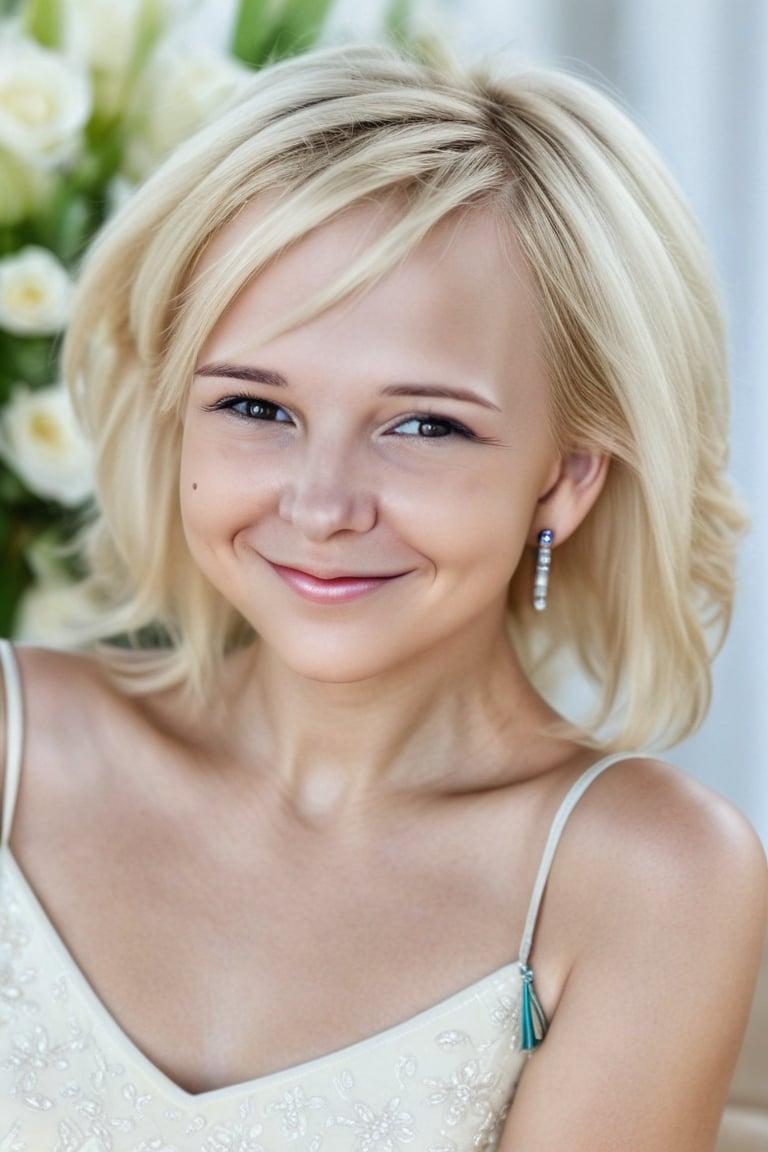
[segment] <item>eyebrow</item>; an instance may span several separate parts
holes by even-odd
[[[444,385],[406,383],[404,384],[388,386],[382,390],[382,395],[393,396],[405,396],[430,397],[468,401],[496,411],[502,411],[497,405],[474,391],[469,389]]]
[[[276,372],[255,367],[225,363],[214,363],[195,368],[194,375],[208,377],[222,377],[270,385],[277,387],[288,387],[288,382],[285,377]]]
[[[464,401],[477,404],[495,411],[502,411],[497,405],[472,389],[436,384],[403,383],[384,387],[381,394],[387,396],[438,398]],[[212,363],[195,369],[195,375],[207,377],[222,377],[269,385],[282,388],[288,387],[288,380],[279,373],[258,367],[225,363]]]

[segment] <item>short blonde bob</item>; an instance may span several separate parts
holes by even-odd
[[[543,616],[529,608],[531,561],[527,555],[510,584],[510,623],[517,648],[535,684],[565,654],[594,681],[598,704],[588,730],[594,742],[631,748],[673,742],[696,728],[709,703],[711,659],[727,630],[733,593],[735,548],[745,520],[726,479],[728,396],[721,314],[701,239],[684,201],[648,142],[612,102],[576,78],[536,69],[498,80],[488,73],[427,66],[380,46],[321,50],[263,70],[240,102],[181,148],[111,222],[86,261],[64,357],[80,417],[96,444],[99,511],[87,534],[88,586],[96,604],[89,639],[138,638],[158,629],[167,642],[138,658],[118,645],[98,646],[128,691],[142,692],[184,683],[206,697],[226,652],[251,636],[246,624],[195,567],[186,547],[178,506],[180,414],[201,344],[220,315],[244,285],[282,251],[328,219],[362,201],[397,195],[401,209],[390,227],[322,298],[307,302],[306,316],[368,285],[396,263],[448,214],[477,205],[494,212],[522,247],[536,282],[551,385],[553,430],[561,446],[607,453],[612,460],[605,490],[581,528],[555,551],[551,603]],[[264,213],[243,245],[197,276],[200,254],[224,225],[261,196]]]

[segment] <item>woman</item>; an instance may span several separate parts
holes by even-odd
[[[375,48],[313,54],[260,75],[250,97],[182,149],[120,215],[87,263],[65,357],[81,416],[96,445],[100,511],[88,537],[93,652],[58,654],[4,650],[7,757],[3,819],[3,1030],[0,1036],[0,1149],[388,1152],[437,1150],[695,1152],[711,1147],[750,1001],[765,918],[765,857],[752,831],[725,802],[636,749],[690,732],[706,711],[711,653],[727,625],[741,515],[723,475],[726,401],[721,328],[704,255],[686,210],[647,144],[611,104],[575,80],[535,73],[503,82],[435,72]],[[588,725],[567,724],[539,694],[545,668],[570,657],[597,682],[596,712]]]

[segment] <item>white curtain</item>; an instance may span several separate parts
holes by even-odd
[[[740,593],[730,637],[716,664],[714,703],[701,732],[671,752],[672,761],[733,800],[751,819],[768,845],[768,600],[762,591],[768,582],[768,520],[763,502],[768,496],[768,148],[768,4],[763,0],[412,0],[422,22],[442,30],[462,56],[561,66],[608,85],[618,94],[660,150],[694,207],[715,259],[730,319],[733,380],[733,474],[751,509],[754,528],[741,556]],[[373,34],[386,0],[337,0],[332,21],[336,30]],[[210,17],[221,27],[232,1],[210,5]]]

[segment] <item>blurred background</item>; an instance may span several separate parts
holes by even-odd
[[[668,754],[672,761],[733,800],[751,819],[768,845],[768,529],[764,503],[768,495],[768,5],[762,0],[333,0],[44,0],[21,4],[0,0],[0,586],[0,632],[55,644],[71,602],[70,574],[56,546],[70,532],[89,493],[89,463],[68,414],[56,370],[56,351],[78,256],[95,227],[168,150],[230,96],[264,58],[324,40],[389,36],[424,41],[436,35],[467,62],[484,57],[503,64],[544,63],[576,72],[614,94],[654,141],[694,208],[714,258],[729,316],[733,381],[733,475],[753,514],[753,529],[742,553],[739,596],[731,634],[716,664],[714,705],[700,733]]]

